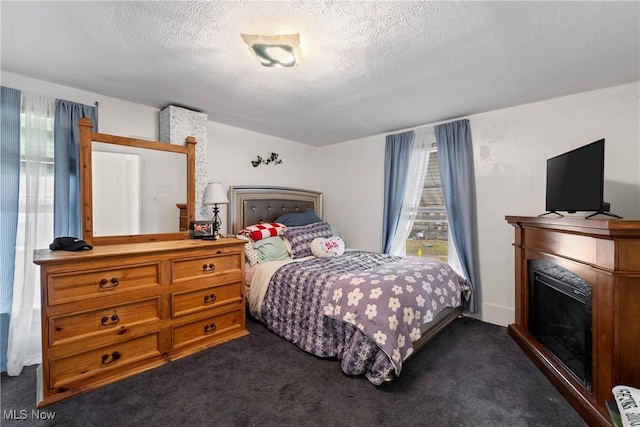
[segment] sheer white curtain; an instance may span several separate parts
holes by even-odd
[[[417,214],[421,199],[424,182],[430,155],[434,150],[436,141],[433,127],[429,127],[416,130],[412,150],[410,157],[406,188],[403,203],[402,211],[394,239],[391,246],[390,255],[405,256],[406,241],[410,233]]]
[[[40,286],[39,267],[33,264],[33,249],[47,248],[53,237],[53,130],[55,99],[23,93],[21,103],[21,154],[19,206],[12,308],[8,343],[7,370],[8,375],[19,375],[23,367],[41,363]]]

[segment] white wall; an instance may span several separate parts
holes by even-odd
[[[474,149],[478,205],[480,274],[482,293],[480,318],[485,321],[505,325],[514,321],[514,303],[513,230],[504,220],[505,215],[537,215],[544,212],[546,159],[602,138],[606,138],[605,182],[605,200],[612,203],[612,211],[629,219],[640,219],[640,82],[624,85],[476,115],[470,117]],[[322,189],[325,193],[325,217],[341,227],[349,245],[378,251],[381,246],[384,150],[385,134],[371,137],[328,146],[322,149]]]
[[[638,104],[639,84],[635,83],[477,115],[470,118],[473,132],[477,184],[481,282],[483,286],[483,320],[500,324],[510,323],[514,320],[513,255],[513,229],[504,222],[504,215],[536,215],[544,212],[546,159],[605,137],[605,200],[611,202],[611,211],[628,219],[640,219],[640,110]]]
[[[231,185],[264,185],[287,186],[316,190],[321,190],[317,159],[319,154],[319,148],[291,141],[213,122],[210,117],[207,125],[208,147],[208,172],[209,181],[220,181],[225,188]],[[159,109],[97,94],[30,78],[2,71],[1,85],[24,91],[91,105],[99,101],[98,132],[150,140],[159,140]],[[283,163],[278,165],[261,165],[254,168],[250,162],[258,156],[269,157],[272,152],[277,152]],[[222,231],[227,232],[227,213],[224,206],[221,210]]]
[[[136,138],[152,140],[158,140],[159,131],[158,116],[158,109],[151,107],[65,86],[63,86],[2,71],[1,76],[1,85],[36,94],[92,105],[97,101],[99,105],[98,132]]]
[[[382,251],[381,236],[382,232],[384,193],[384,177],[385,135],[374,136],[322,147],[322,155],[319,160],[322,173],[322,190],[324,194],[324,218],[339,228],[348,247],[365,250]]]
[[[606,138],[605,199],[612,203],[612,211],[629,219],[640,219],[640,82],[629,84],[471,116],[477,183],[481,282],[482,286],[481,320],[506,326],[514,320],[514,309],[512,229],[504,220],[505,215],[536,215],[544,212],[545,174],[546,159],[601,138]],[[288,186],[318,190],[324,192],[324,217],[340,229],[350,247],[378,251],[381,247],[384,149],[385,135],[378,135],[319,148],[216,123],[210,116],[208,126],[208,173],[210,181],[221,181],[224,186],[257,184]],[[88,104],[99,101],[99,132],[158,140],[158,109],[2,72],[2,85],[31,92]],[[284,162],[280,166],[264,165],[255,168],[249,163],[259,155],[266,157],[276,151]],[[226,213],[223,209],[223,232],[226,228]]]
[[[209,181],[220,181],[224,188],[240,185],[263,185],[286,186],[321,191],[320,178],[318,172],[318,165],[316,160],[320,150],[316,147],[209,121],[207,130],[208,136],[208,170]],[[283,164],[262,164],[254,168],[251,163],[259,155],[264,158],[268,158],[272,152],[277,153]],[[221,208],[222,231],[228,230],[227,211]]]

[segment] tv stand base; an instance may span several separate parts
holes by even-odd
[[[610,212],[609,211],[612,205],[608,202],[603,202],[603,204],[602,209],[601,209],[594,213],[586,217],[585,219],[589,219],[599,214],[610,216],[619,219],[623,219],[622,217],[617,215]]]
[[[601,209],[585,217],[585,219],[590,219],[597,215],[604,215],[612,217],[618,219],[624,219],[620,216],[609,212],[611,206],[609,202],[603,202]],[[563,218],[564,215],[556,211],[551,210],[542,214],[538,215],[538,217],[543,217],[547,215],[553,214],[558,215],[559,218]],[[568,213],[572,214],[576,213],[576,210],[569,210]]]
[[[603,211],[599,211],[585,217],[585,219],[589,219],[595,216],[600,214],[616,218],[617,219],[622,219],[624,218],[620,216],[609,212]]]
[[[556,211],[549,211],[542,214],[538,215],[538,217],[542,217],[547,215],[554,214],[558,215],[561,218],[565,216]]]

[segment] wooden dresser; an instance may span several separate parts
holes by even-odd
[[[218,344],[246,335],[245,306],[243,293],[244,241],[233,239],[223,239],[216,241],[187,240],[100,246],[94,246],[94,250],[77,252],[37,250],[33,261],[41,266],[43,381],[43,400],[37,405],[41,407],[138,373]]]
[[[589,219],[570,217],[560,218],[507,216],[506,220],[515,228],[515,323],[509,326],[509,333],[533,361],[572,405],[591,426],[612,426],[605,404],[607,400],[613,401],[612,387],[616,385],[640,386],[640,221],[624,220]],[[529,263],[535,260],[544,260],[560,266],[579,276],[591,285],[592,316],[591,320],[592,354],[591,373],[593,381],[591,391],[582,385],[557,358],[530,333],[529,294],[531,284],[528,272]]]

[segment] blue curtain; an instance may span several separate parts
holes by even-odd
[[[435,126],[440,173],[445,207],[452,236],[464,274],[470,283],[473,292],[469,304],[469,311],[476,314],[479,297],[479,282],[477,258],[478,249],[477,240],[477,219],[476,196],[473,151],[470,124],[466,119]]]
[[[382,240],[383,253],[389,254],[393,241],[401,214],[403,200],[405,192],[410,156],[414,137],[414,131],[399,133],[400,134],[387,135],[385,149],[384,190],[384,206]]]
[[[9,323],[12,302],[15,260],[16,235],[18,216],[20,161],[20,121],[21,91],[1,86],[0,101],[0,123],[1,169],[0,178],[1,194],[0,249],[0,346],[0,371],[5,372],[7,368],[7,350]]]
[[[54,128],[54,233],[54,237],[67,236],[82,237],[81,207],[79,162],[80,146],[79,130],[78,123],[80,118],[88,118],[92,120],[94,132],[97,132],[97,108],[64,100],[56,99],[56,106]]]

